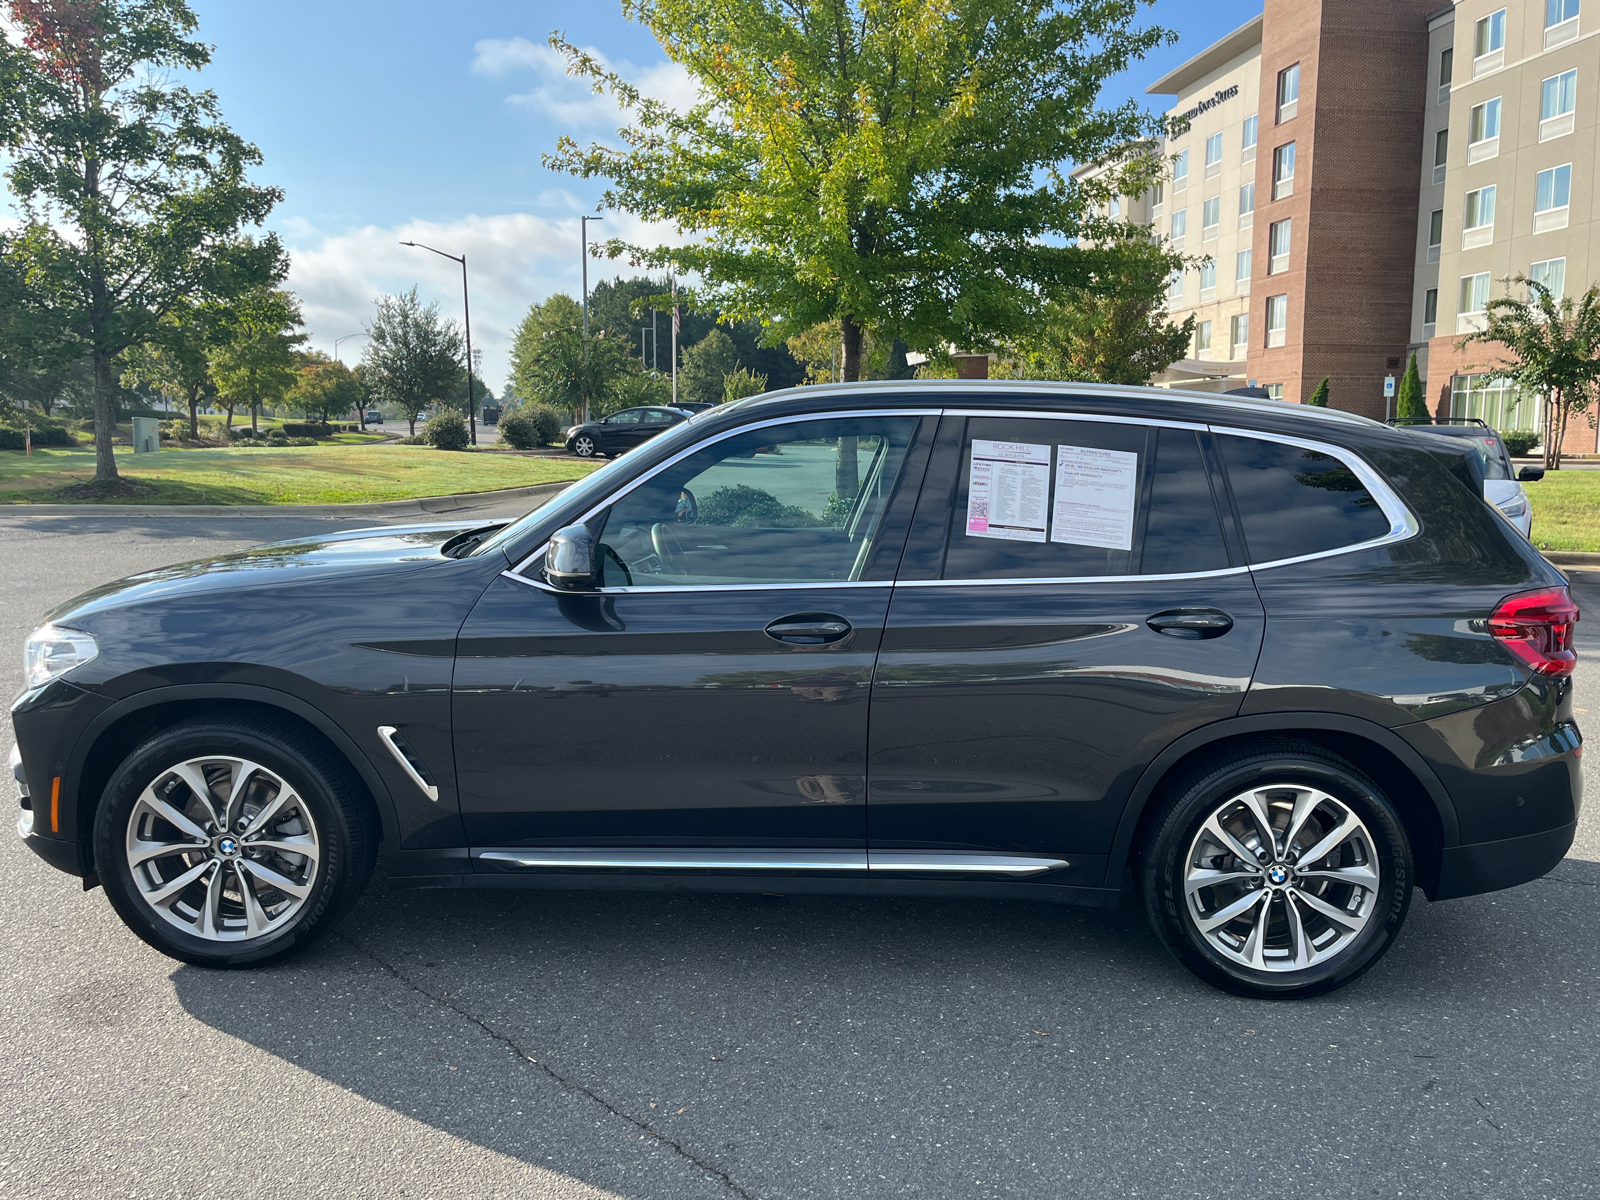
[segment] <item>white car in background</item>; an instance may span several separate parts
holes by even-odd
[[[1531,503],[1522,485],[1544,479],[1544,467],[1527,466],[1517,469],[1512,462],[1500,433],[1481,420],[1469,418],[1444,418],[1431,423],[1391,422],[1426,433],[1470,440],[1478,451],[1484,474],[1484,496],[1514,527],[1531,540]]]

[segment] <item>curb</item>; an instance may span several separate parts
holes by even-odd
[[[547,499],[577,481],[570,480],[519,488],[373,503],[305,505],[169,505],[105,504],[0,504],[0,519],[13,515],[54,516],[211,517],[412,516],[446,513],[511,501]]]
[[[1550,551],[1542,553],[1544,558],[1553,565],[1560,567],[1600,567],[1600,553],[1588,552],[1571,552]]]

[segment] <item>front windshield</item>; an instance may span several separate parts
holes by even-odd
[[[1497,435],[1474,436],[1470,439],[1483,462],[1485,478],[1489,480],[1509,480],[1515,478],[1502,441]]]
[[[556,509],[578,500],[580,512],[587,510],[631,472],[630,456],[626,455],[608,463],[560,492],[521,518],[505,526],[477,546],[469,557],[477,556],[517,541],[530,529],[547,520]],[[671,453],[693,439],[699,433],[695,421],[687,419],[647,442],[653,453],[664,450]]]

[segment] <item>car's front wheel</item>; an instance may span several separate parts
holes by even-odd
[[[584,434],[576,437],[572,444],[572,450],[579,458],[594,458],[599,452],[597,442],[592,436]]]
[[[358,799],[346,771],[311,742],[268,722],[195,720],[178,724],[145,741],[116,769],[103,794],[94,829],[96,867],[113,907],[135,934],[168,956],[199,965],[222,967],[257,966],[286,957],[304,947],[352,904],[370,876],[376,852],[376,828]]]
[[[1278,742],[1246,747],[1189,775],[1172,789],[1150,827],[1141,870],[1144,899],[1156,932],[1171,951],[1200,977],[1226,990],[1255,997],[1302,997],[1341,988],[1372,966],[1391,947],[1407,913],[1413,879],[1411,852],[1401,819],[1378,785],[1351,764],[1321,748],[1304,743]]]

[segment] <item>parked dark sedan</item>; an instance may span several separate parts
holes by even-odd
[[[1572,702],[1574,608],[1561,575],[1485,503],[1470,449],[1328,410],[1165,390],[992,382],[807,387],[718,407],[586,478],[516,523],[379,529],[271,545],[132,577],[61,606],[27,639],[27,690],[13,705],[22,838],[52,865],[99,884],[132,931],[172,957],[213,966],[259,965],[294,952],[346,911],[368,881],[381,842],[393,886],[650,888],[1019,898],[1113,907],[1131,882],[1163,943],[1206,981],[1245,994],[1280,997],[1329,991],[1362,974],[1393,944],[1416,887],[1434,901],[1517,885],[1550,871],[1572,842],[1580,803],[1580,738]]]
[[[568,428],[565,440],[567,449],[580,457],[611,456],[622,454],[689,418],[692,414],[687,411],[673,407],[648,406],[625,409],[601,418]]]

